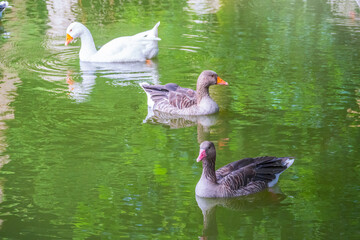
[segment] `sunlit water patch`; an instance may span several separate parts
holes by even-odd
[[[218,12],[222,5],[221,1],[219,0],[202,0],[198,1],[194,0],[188,0],[187,2],[188,6],[183,9],[187,11],[193,12],[199,15],[208,14],[213,14],[217,12]]]
[[[94,87],[97,81],[105,81],[108,85],[116,87],[119,86],[126,86],[140,83],[141,82],[147,82],[151,84],[159,84],[159,76],[157,68],[157,64],[154,60],[147,63],[143,62],[129,63],[100,63],[80,62],[80,72],[70,72],[67,77],[67,82],[69,85],[69,96],[79,102],[84,101],[87,95],[89,95]]]
[[[32,72],[38,73],[44,80],[52,82],[55,81],[59,81],[64,80],[64,77],[69,69],[69,62],[74,63],[71,49],[62,49],[62,51],[54,54],[48,54],[41,58],[36,61],[26,62],[25,68]]]
[[[53,89],[48,89],[48,91],[53,91],[65,93],[72,99],[78,102],[84,102],[91,93],[96,84],[96,80],[105,81],[112,86],[126,86],[130,84],[137,84],[144,81],[153,84],[159,84],[159,77],[156,60],[145,62],[123,63],[99,63],[83,62],[78,60],[79,47],[68,47],[57,45],[57,51],[51,50],[54,54],[48,54],[44,57],[35,61],[26,61],[23,63],[26,70],[36,73],[43,80],[54,83]],[[43,45],[49,47],[53,45]]]

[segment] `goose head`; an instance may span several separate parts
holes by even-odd
[[[212,142],[208,141],[205,141],[200,144],[200,150],[199,155],[197,159],[197,163],[198,162],[202,161],[202,165],[203,169],[201,179],[212,182],[214,184],[218,183],[217,182],[215,171],[216,151],[215,146]]]
[[[207,161],[214,162],[215,162],[216,155],[216,151],[215,146],[213,143],[214,142],[206,141],[205,141],[200,144],[200,148],[199,155],[197,159],[197,162],[203,161],[204,162],[209,162]]]
[[[226,82],[218,76],[216,72],[209,70],[204,70],[200,75],[197,82],[197,87],[198,89],[202,87],[204,88],[208,88],[209,86],[218,84],[221,85],[228,85],[228,83]]]
[[[81,36],[84,32],[86,28],[84,25],[78,22],[72,22],[68,27],[66,31],[66,40],[65,45],[67,45],[75,39]]]

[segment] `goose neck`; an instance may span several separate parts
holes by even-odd
[[[213,183],[217,183],[215,171],[215,157],[211,159],[204,159],[203,162],[203,170],[201,179],[202,178],[203,178]]]
[[[86,60],[91,56],[97,52],[94,42],[93,38],[90,32],[86,27],[80,37],[81,39],[81,47],[79,55],[80,55],[80,60]]]
[[[205,97],[209,96],[209,86],[206,86],[200,82],[200,83],[197,84],[197,90],[196,88],[197,98],[197,104],[200,104],[201,100]]]

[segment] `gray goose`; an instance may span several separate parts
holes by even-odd
[[[274,186],[277,182],[280,174],[292,165],[295,159],[288,157],[267,157],[247,158],[230,163],[215,171],[216,150],[214,144],[209,141],[203,141],[200,146],[200,150],[197,162],[202,161],[203,169],[201,177],[196,186],[195,192],[197,196],[208,198],[233,197],[246,195],[258,192],[268,187]]]
[[[141,83],[140,85],[146,93],[148,98],[148,106],[154,110],[177,115],[207,115],[215,113],[219,111],[219,108],[215,101],[209,96],[209,87],[216,84],[223,85],[228,85],[228,83],[223,80],[213,71],[205,70],[200,75],[198,78],[196,91],[187,88],[183,88],[174,83],[169,83],[165,85],[150,85],[146,83]]]

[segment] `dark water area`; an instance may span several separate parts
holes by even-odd
[[[0,21],[0,239],[287,239],[360,239],[360,9],[356,1],[278,0],[126,1],[56,1],[27,1],[13,0]],[[202,165],[196,162],[200,143],[205,140],[214,141],[217,151],[217,167],[242,158],[268,155],[296,157],[294,164],[281,175],[279,182],[274,188],[239,199],[201,199],[195,197],[195,187],[201,175]],[[230,86],[212,86],[209,92],[220,108],[219,114],[195,118],[146,119],[148,112],[145,94],[138,83],[164,84],[174,82],[184,87],[195,88],[198,75],[205,69],[215,70]],[[106,64],[79,62],[80,41],[64,47],[67,26],[74,21],[80,21],[90,29],[98,48],[115,37],[132,35],[150,29],[159,21],[159,55],[151,64],[139,63]]]

